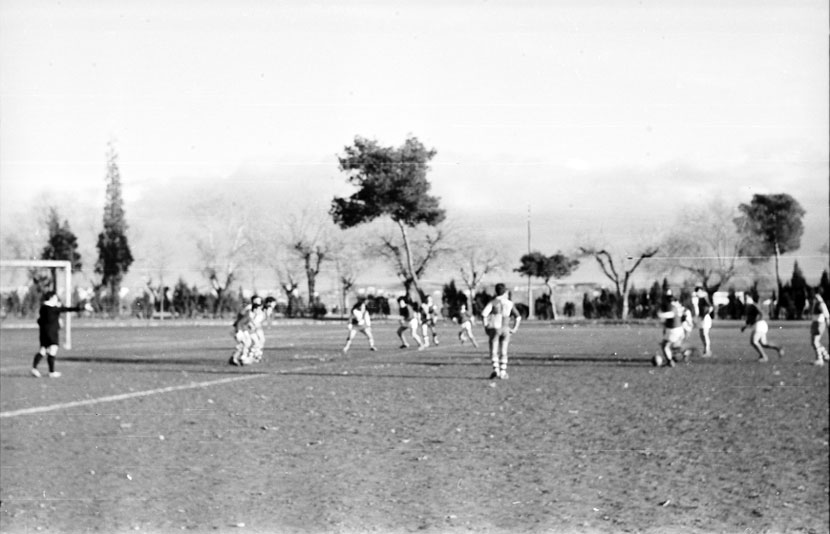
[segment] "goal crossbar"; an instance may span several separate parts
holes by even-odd
[[[67,306],[71,306],[72,289],[72,266],[70,261],[62,260],[0,260],[0,268],[6,267],[23,268],[60,268],[64,270],[65,282],[64,286],[65,292],[64,302]],[[65,315],[65,337],[64,348],[68,350],[71,349],[71,314]]]

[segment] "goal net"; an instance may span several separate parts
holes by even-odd
[[[2,293],[4,314],[8,312],[6,305],[7,299],[12,298],[13,292],[19,301],[23,301],[28,293],[32,290],[35,284],[31,275],[32,271],[43,271],[43,275],[48,275],[51,288],[51,273],[53,269],[56,275],[57,291],[64,306],[72,306],[72,269],[70,261],[52,260],[0,260],[0,293]],[[71,349],[71,314],[65,314],[63,317],[64,349]]]

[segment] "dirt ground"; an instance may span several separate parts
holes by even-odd
[[[28,376],[36,330],[0,329],[0,532],[75,532],[438,533],[825,533],[830,531],[830,460],[828,456],[828,368],[812,367],[807,324],[774,325],[769,340],[787,345],[786,357],[759,364],[737,324],[719,323],[712,333],[716,357],[669,369],[649,365],[660,333],[657,325],[526,324],[513,340],[509,380],[491,382],[485,349],[459,345],[453,325],[442,324],[442,344],[424,352],[397,349],[393,323],[374,325],[380,351],[370,353],[364,339],[357,338],[348,357],[339,353],[346,329],[340,324],[271,326],[264,363],[239,369],[226,365],[231,340],[224,326],[75,328],[72,351],[61,351],[60,380]]]

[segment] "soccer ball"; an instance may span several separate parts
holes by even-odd
[[[652,362],[655,367],[660,367],[665,363],[664,360],[664,356],[658,353],[657,355],[656,353],[652,359]]]

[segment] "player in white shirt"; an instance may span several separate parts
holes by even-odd
[[[482,318],[488,338],[492,365],[493,369],[490,379],[507,379],[508,349],[511,335],[516,333],[522,318],[512,301],[510,301],[504,284],[498,283],[495,287],[496,297],[487,304],[482,312]],[[514,322],[511,328],[511,318]]]
[[[708,293],[702,288],[697,286],[692,296],[692,304],[694,313],[694,317],[699,329],[700,337],[703,344],[703,352],[702,357],[706,358],[712,357],[710,332],[712,324],[714,309],[709,299]]]
[[[360,299],[352,308],[350,314],[350,318],[348,326],[348,334],[346,343],[342,350],[343,354],[347,353],[355,336],[360,332],[364,334],[369,339],[370,350],[375,351],[376,349],[371,329],[371,318],[366,306],[366,299]]]
[[[421,324],[423,341],[425,346],[429,346],[431,337],[433,344],[437,346],[439,342],[435,328],[438,316],[438,312],[431,296],[427,296],[425,300],[420,305],[420,320]]]
[[[821,295],[817,293],[815,297],[815,301],[813,309],[813,318],[811,322],[810,332],[811,336],[811,343],[816,355],[816,359],[813,364],[819,366],[824,366],[825,360],[830,360],[830,355],[822,343],[822,336],[824,332],[830,324],[830,312],[824,300]]]

